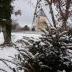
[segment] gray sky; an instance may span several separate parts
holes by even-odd
[[[12,19],[19,23],[22,27],[23,26],[27,24],[27,25],[31,26],[33,18],[33,14],[36,3],[36,0],[15,0],[12,4],[14,7],[14,12],[18,10],[21,10],[22,15],[20,16],[21,15],[14,16],[16,15],[12,14]]]
[[[26,24],[30,26],[32,25],[33,16],[36,4],[36,1],[38,0],[15,0],[12,4],[14,7],[14,12],[18,11],[16,10],[21,10],[22,15],[20,16],[21,15],[15,16],[16,15],[12,14],[12,19],[16,21],[17,22],[22,26],[26,25]],[[48,17],[48,21],[51,22],[52,25],[52,21],[50,13],[48,6],[47,7],[43,5],[44,3],[45,2],[41,3],[42,6],[47,17]],[[57,13],[54,6],[53,5],[54,14],[56,14]],[[68,22],[71,22],[72,23],[71,21]],[[59,23],[59,22],[58,21],[58,23]]]
[[[23,26],[27,24],[27,25],[32,26],[32,24],[33,16],[36,4],[36,1],[38,0],[15,0],[12,4],[14,7],[14,12],[18,10],[21,10],[22,14],[20,17],[20,15],[16,16],[13,14],[12,15],[12,19],[19,23],[22,27]],[[48,7],[44,6],[44,3],[43,0],[41,4],[43,8],[45,13],[49,20],[50,21],[52,22],[51,18],[49,17],[51,17],[48,11],[49,11]]]

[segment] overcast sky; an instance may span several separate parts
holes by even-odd
[[[12,19],[19,23],[22,27],[23,26],[27,24],[27,25],[32,26],[33,16],[35,9],[36,4],[37,2],[36,1],[38,0],[15,0],[12,4],[14,7],[14,12],[18,11],[16,10],[21,10],[21,14],[22,12],[21,16],[19,15],[15,16],[15,14],[12,14]],[[49,21],[52,22],[50,13],[49,12],[48,6],[46,6],[48,7],[44,6],[44,2],[42,0],[41,5],[45,13],[48,18]],[[56,12],[55,11],[55,13],[56,13]]]
[[[15,16],[15,14],[12,14],[12,19],[16,21],[17,22],[22,26],[26,25],[26,24],[31,26],[33,18],[33,13],[35,8],[36,2],[36,0],[15,0],[12,4],[14,7],[14,12],[18,10],[21,10],[21,14],[22,12],[21,16],[19,15]]]
[[[12,14],[12,19],[19,23],[22,27],[23,26],[27,24],[27,25],[32,26],[33,16],[36,4],[36,1],[38,0],[15,0],[12,4],[14,7],[14,12],[18,10],[21,10],[22,15],[21,16],[19,15],[15,16],[15,14]],[[45,12],[47,17],[49,17],[49,21],[51,21],[52,22],[50,17],[51,17],[48,11],[50,9],[47,10],[48,7],[44,7],[43,3],[44,5],[44,1],[42,4],[41,2],[42,8],[43,6],[44,12]]]
[[[19,15],[15,16],[15,14],[12,14],[12,20],[14,20],[20,24],[22,26],[27,25],[32,26],[32,24],[33,16],[36,4],[36,1],[38,0],[15,0],[12,4],[14,7],[14,12],[18,11],[16,10],[21,10],[21,14],[22,12],[21,16]],[[48,6],[47,7],[43,5],[44,3],[45,2],[41,3],[45,13],[48,18],[48,22],[51,22],[52,23],[51,15],[50,14]],[[53,6],[54,14],[57,12],[54,10],[56,8]],[[71,21],[68,22],[71,22],[72,23]]]

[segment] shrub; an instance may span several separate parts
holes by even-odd
[[[37,42],[34,42],[32,46],[30,47],[28,51],[26,50],[27,51],[23,50],[19,50],[21,55],[23,56],[22,59],[20,55],[20,59],[23,60],[19,62],[21,62],[21,67],[24,68],[25,72],[56,72],[65,70],[67,72],[71,72],[72,70],[71,66],[72,68],[72,63],[70,59],[70,56],[68,56],[67,51],[67,49],[70,47],[66,45],[71,43],[69,36],[68,35],[68,40],[67,37],[67,31],[65,31],[61,33],[57,30],[59,29],[55,29],[55,32],[53,33],[50,32],[52,31],[46,32],[48,31],[42,31],[45,33],[42,37],[41,39],[40,37],[41,40]]]

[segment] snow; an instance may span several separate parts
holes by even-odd
[[[34,38],[34,40],[36,40],[42,35],[38,33],[20,33],[16,32],[18,33],[12,33],[12,38],[13,36],[12,41],[14,42],[18,40],[23,38],[24,37]]]
[[[0,36],[0,43],[1,45],[4,41],[3,34],[1,31]]]
[[[14,56],[17,52],[17,50],[15,48],[11,47],[4,47],[6,48],[1,48],[0,51],[0,58],[3,58],[10,59],[10,56],[14,57]]]
[[[19,53],[15,47],[16,46],[9,46],[11,47],[7,46],[2,47],[4,46],[0,46],[0,72],[5,72],[3,71],[2,70],[2,69],[8,72],[13,72],[13,70],[11,69],[16,68],[16,64],[14,64],[15,62],[14,57],[15,59],[15,56]],[[17,45],[17,47],[21,48],[22,46],[24,49],[25,44],[21,41],[24,41],[30,43],[28,41],[29,39],[33,39],[34,41],[38,41],[39,39],[40,36],[41,38],[41,34],[39,33],[34,33],[26,32],[28,33],[24,32],[26,33],[22,33],[16,32],[18,33],[12,33],[12,42]],[[0,43],[1,45],[4,41],[3,34],[1,31],[0,36]],[[17,42],[20,41],[22,42]],[[23,44],[22,45],[22,43],[23,43]],[[24,46],[23,47],[23,45],[24,45]],[[11,61],[11,62],[10,63],[10,61]],[[13,62],[13,63],[12,64],[12,62]]]
[[[18,54],[18,51],[15,48],[11,47],[0,48],[0,69],[3,69],[6,70],[7,72],[13,72],[8,66],[10,66],[11,68],[15,68],[16,65],[12,63],[7,61],[8,60],[13,62],[14,61],[13,58],[15,58],[15,55]],[[7,65],[4,62],[6,62],[7,63]],[[7,65],[9,65],[7,66]],[[4,60],[3,60],[4,59]],[[3,61],[4,61],[4,62]]]
[[[7,71],[7,72],[13,72],[13,70],[12,70],[14,68],[16,69],[17,68],[17,65],[16,64],[18,63],[16,62],[16,55],[19,53],[15,46],[13,45],[13,46],[4,46],[4,47],[3,46],[0,46],[0,72],[4,72]],[[12,41],[18,48],[23,48],[23,49],[28,50],[24,47],[27,46],[25,42],[27,42],[30,45],[31,43],[29,42],[29,40],[39,41],[39,37],[41,37],[41,33],[33,32],[33,33],[32,32],[22,32],[21,34],[20,32],[12,33]],[[3,35],[2,32],[0,33],[0,44],[2,44],[4,41]],[[72,50],[69,50],[68,48],[67,53],[72,58]],[[6,71],[2,71],[2,69]],[[65,38],[68,39],[68,37]],[[43,43],[40,44],[43,45]],[[21,72],[20,70],[19,72]],[[72,60],[72,59],[71,59]],[[18,71],[17,71],[18,72]],[[23,72],[23,71],[22,71]]]

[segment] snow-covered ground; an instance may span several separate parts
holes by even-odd
[[[9,47],[7,46],[3,46],[5,47],[0,46],[0,72],[13,72],[13,70],[12,69],[16,67],[14,59],[16,55],[17,53],[18,55],[18,53],[17,49],[13,46]],[[35,41],[39,40],[39,37],[42,35],[38,33],[12,33],[12,41],[15,45],[16,44],[17,47],[22,48],[20,47],[24,48],[25,47],[25,43],[29,43],[27,44],[31,43],[28,41],[32,40],[36,40]],[[0,33],[0,43],[1,45],[4,41],[3,35],[4,34]]]
[[[12,43],[15,45],[9,46],[0,46],[0,72],[13,72],[13,68],[15,68],[16,70],[17,64],[16,59],[16,55],[20,52],[17,50],[17,46],[18,48],[22,48],[26,50],[27,50],[27,46],[30,46],[33,42],[34,41],[39,41],[39,39],[40,41],[39,36],[40,38],[42,33],[32,32],[25,32],[19,33],[21,32],[15,32],[17,33],[12,33]],[[2,44],[4,42],[3,33],[0,33],[0,44]],[[68,50],[68,53],[66,53],[70,56],[71,56],[72,59],[72,50]],[[18,72],[18,71],[17,70],[17,72]],[[20,72],[21,72],[21,71],[20,70]]]
[[[6,47],[4,48],[0,48],[0,72],[5,72],[3,71],[2,70],[2,69],[8,72],[13,72],[12,68],[15,68],[17,66],[11,62],[14,62],[13,58],[15,58],[15,55],[19,53],[18,52],[15,48],[11,47]]]
[[[25,32],[19,33],[21,32],[17,33],[19,32],[16,33],[12,33],[12,41],[14,42],[20,39],[23,39],[25,37],[34,38],[34,40],[36,40],[42,35],[39,33],[33,33],[35,32],[31,33],[33,32],[28,33],[30,32],[27,32],[23,33]]]

